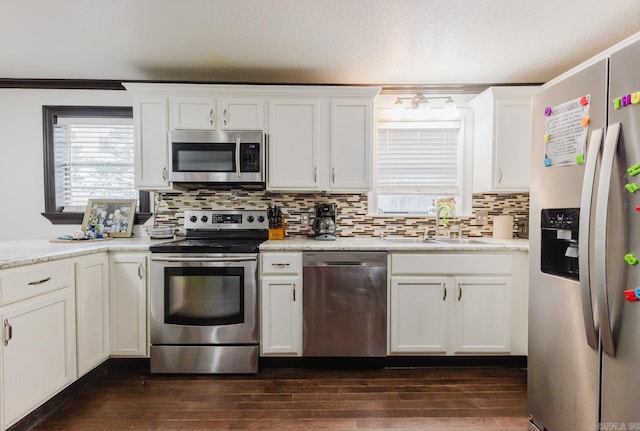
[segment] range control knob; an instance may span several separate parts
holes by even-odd
[[[189,220],[193,223],[195,223],[197,220],[197,216],[193,215],[191,216],[190,216]]]
[[[258,222],[262,223],[263,221],[264,223],[265,217],[261,215],[259,216],[258,217]]]
[[[201,220],[204,224],[205,223],[208,221],[208,217],[205,215],[204,214],[201,218]]]
[[[254,221],[254,216],[250,215],[247,217],[247,221],[251,223],[252,222]]]

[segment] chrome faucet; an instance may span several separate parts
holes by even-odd
[[[441,214],[443,210],[446,210],[448,216],[451,216],[449,207],[445,205],[441,205],[436,209],[435,230],[435,237],[438,238],[439,236],[439,231],[441,218]]]

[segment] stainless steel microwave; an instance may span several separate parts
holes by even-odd
[[[170,132],[170,147],[169,180],[176,183],[206,183],[218,185],[264,187],[266,182],[265,161],[265,146],[264,131],[216,131],[182,130]]]

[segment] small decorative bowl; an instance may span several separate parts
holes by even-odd
[[[161,225],[159,226],[145,226],[145,229],[150,238],[155,239],[166,239],[173,238],[176,230],[176,225]]]

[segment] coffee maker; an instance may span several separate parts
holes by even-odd
[[[315,204],[315,217],[313,225],[313,229],[316,235],[315,240],[336,240],[336,204]]]

